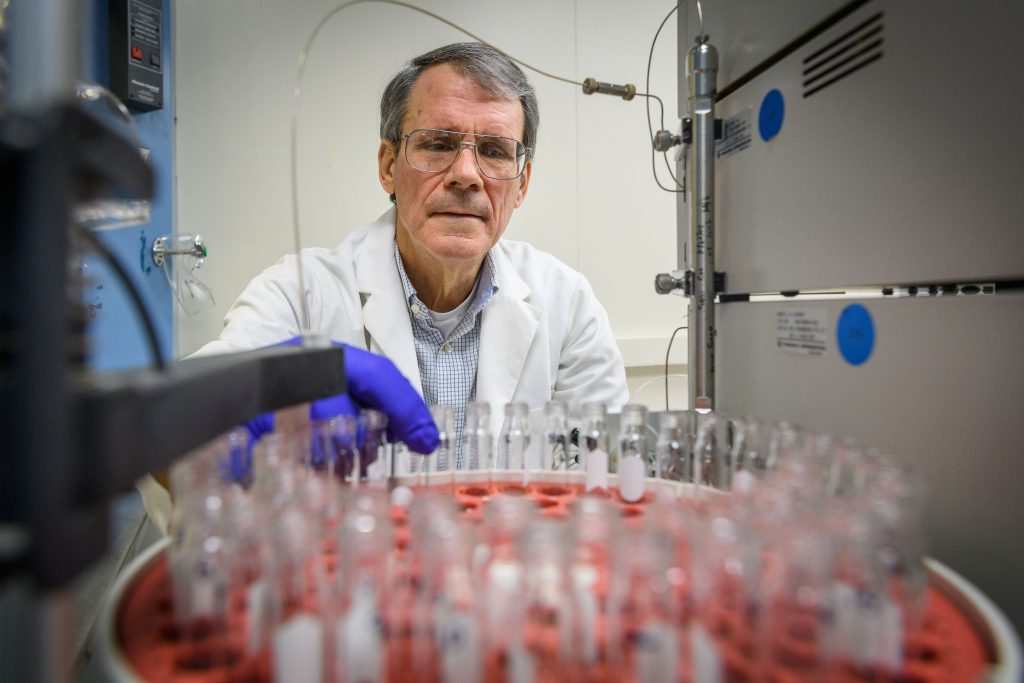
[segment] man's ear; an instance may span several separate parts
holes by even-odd
[[[520,177],[520,186],[516,198],[515,208],[519,208],[524,200],[527,192],[532,170],[532,161],[528,161],[525,167],[523,173]]]
[[[380,184],[387,194],[394,195],[395,191],[394,178],[394,167],[397,157],[397,145],[387,140],[382,140],[378,152],[378,171]]]

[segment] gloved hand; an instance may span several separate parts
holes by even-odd
[[[339,342],[331,344],[345,348],[345,368],[348,393],[326,398],[312,403],[310,410],[310,419],[323,420],[342,414],[356,415],[360,406],[383,411],[388,417],[388,437],[391,442],[403,441],[411,450],[425,454],[433,452],[437,447],[439,440],[438,432],[428,408],[411,384],[388,358]],[[274,413],[265,413],[246,423],[253,441],[274,429]],[[302,342],[299,336],[278,344],[296,346]]]

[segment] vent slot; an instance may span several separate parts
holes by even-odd
[[[807,98],[883,57],[884,37],[883,12],[879,12],[852,28],[822,47],[816,49],[803,59],[803,97]]]

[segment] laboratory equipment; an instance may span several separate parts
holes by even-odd
[[[529,419],[529,408],[525,403],[515,402],[505,405],[505,418],[499,435],[497,449],[496,468],[513,473],[518,473],[522,476],[524,485],[528,480],[527,472],[529,464],[527,460],[530,446],[531,434]]]
[[[685,421],[688,417],[686,413],[672,412],[667,411],[659,414],[659,430],[655,450],[654,469],[650,474],[657,478],[688,482],[694,481],[693,472],[692,452],[687,443],[686,436]]]
[[[588,402],[583,405],[584,421],[580,436],[580,457],[582,469],[586,472],[586,490],[607,489],[610,460],[610,452],[606,405],[596,402]]]
[[[392,449],[387,447],[387,432],[388,416],[381,411],[370,409],[361,409],[358,416],[357,435],[357,444],[358,464],[356,468],[360,474],[360,478],[373,486],[381,487],[386,485],[391,473]]]
[[[771,7],[731,0],[706,8],[702,31],[720,51],[713,115],[721,121],[722,137],[708,156],[714,160],[714,239],[698,245],[698,193],[677,213],[678,244],[690,254],[701,247],[714,249],[714,268],[725,273],[714,306],[714,332],[690,351],[691,382],[707,376],[698,369],[708,353],[714,353],[714,409],[774,421],[786,419],[874,444],[920,470],[931,492],[920,512],[932,552],[989,591],[1020,628],[1024,621],[1024,596],[1013,577],[1024,571],[1024,557],[1011,542],[1024,509],[1014,484],[1024,472],[1010,445],[1024,438],[1015,410],[1024,400],[1024,363],[1012,341],[1024,333],[1024,260],[1019,222],[1021,170],[1009,150],[1024,146],[1019,120],[1024,94],[1008,85],[1002,65],[1020,62],[1020,45],[1014,28],[1023,22],[1022,8],[993,1],[969,4],[879,0],[786,1]],[[680,13],[678,61],[680,78],[693,54],[693,8]],[[693,117],[688,95],[680,94],[680,118]],[[949,92],[976,93],[965,110]],[[675,264],[683,271],[698,267],[690,257]],[[690,312],[690,338],[703,329]],[[745,470],[756,476],[771,464],[766,462]],[[854,483],[845,469],[839,487]],[[701,167],[690,159],[694,182]]]
[[[638,502],[645,496],[645,478],[647,474],[648,451],[646,446],[647,442],[647,411],[645,406],[630,404],[624,407],[620,416],[621,428],[619,439],[618,472],[621,497],[628,502]]]
[[[706,487],[698,497],[694,483],[650,478],[645,483],[659,494],[631,502],[615,489],[622,475],[608,477],[612,495],[586,493],[586,472],[555,471],[515,495],[502,494],[500,485],[479,495],[471,485],[423,484],[417,472],[395,481],[413,489],[409,507],[393,505],[386,491],[363,485],[355,490],[296,458],[273,459],[269,453],[299,453],[281,440],[308,441],[309,434],[297,429],[257,453],[254,484],[248,491],[218,476],[209,477],[210,487],[234,509],[269,521],[262,528],[269,551],[255,567],[248,554],[246,579],[230,581],[227,637],[201,630],[190,642],[171,628],[179,594],[208,596],[207,575],[170,570],[187,578],[184,593],[169,576],[166,550],[142,559],[126,576],[103,620],[117,681],[129,666],[145,680],[187,675],[265,680],[404,680],[409,673],[430,681],[568,678],[630,680],[758,680],[765,674],[785,680],[973,680],[980,675],[1011,681],[1020,673],[1013,634],[999,614],[944,568],[923,560],[917,524],[920,492],[915,479],[890,459],[872,454],[863,464],[859,498],[832,492],[820,469],[792,466],[805,451],[797,448],[740,494]],[[226,443],[189,458],[174,479],[183,486],[216,472],[230,454]],[[219,524],[199,524],[205,541],[225,538]],[[480,471],[457,471],[456,482],[472,483]],[[204,495],[193,495],[194,516],[204,517]],[[337,496],[323,496],[312,484],[329,483]],[[804,430],[804,445],[822,441]],[[253,505],[239,508],[235,494]],[[796,433],[784,424],[772,429]]]
[[[453,482],[456,463],[456,454],[453,445],[457,448],[457,440],[454,427],[454,412],[451,406],[441,405],[430,406],[430,411],[438,430],[439,438],[438,445],[432,456],[434,470],[438,473],[441,480],[449,484]]]
[[[490,472],[494,466],[494,446],[489,426],[491,407],[487,402],[469,402],[465,408],[465,424],[462,442],[461,462],[469,469]]]
[[[552,470],[562,470],[575,469],[576,463],[569,451],[568,405],[559,399],[546,402],[544,413],[543,453],[541,464],[543,469]]]

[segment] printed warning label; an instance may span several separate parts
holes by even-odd
[[[784,351],[804,355],[822,356],[827,350],[828,329],[827,318],[827,308],[821,307],[812,308],[786,308],[776,312],[776,329],[777,349]]]
[[[753,122],[753,115],[752,108],[748,107],[737,115],[727,119],[723,123],[722,137],[716,144],[716,158],[721,159],[743,151],[750,147],[752,139]]]

